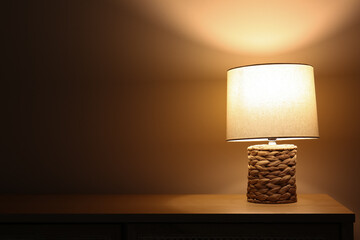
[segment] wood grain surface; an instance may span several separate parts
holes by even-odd
[[[352,214],[354,213],[336,201],[326,194],[298,194],[298,203],[284,204],[260,204],[247,202],[246,196],[241,194],[225,195],[210,195],[206,194],[194,195],[184,195],[0,195],[0,214],[185,214],[189,213],[194,214]]]

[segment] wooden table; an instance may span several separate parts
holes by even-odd
[[[262,239],[266,240],[305,239],[353,239],[353,223],[355,219],[355,214],[327,195],[321,194],[299,194],[297,203],[287,204],[256,204],[247,202],[245,195],[12,195],[0,196],[0,239],[22,240],[39,239],[50,239],[113,240],[117,239],[130,240],[247,240]]]

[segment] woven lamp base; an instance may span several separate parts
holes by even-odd
[[[248,155],[249,163],[247,196],[248,202],[273,204],[286,203],[293,203],[297,201],[295,173],[297,146],[290,144],[285,144],[283,145],[256,145],[248,147]]]

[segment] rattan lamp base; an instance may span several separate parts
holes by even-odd
[[[248,155],[249,163],[247,196],[248,202],[273,204],[284,203],[293,203],[297,201],[296,188],[295,172],[297,147],[294,145],[256,145],[248,147]]]

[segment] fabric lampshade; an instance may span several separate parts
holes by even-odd
[[[228,70],[227,75],[227,141],[264,141],[270,138],[276,138],[277,140],[292,139],[319,138],[313,66],[303,64],[260,64],[254,65],[239,67]]]

